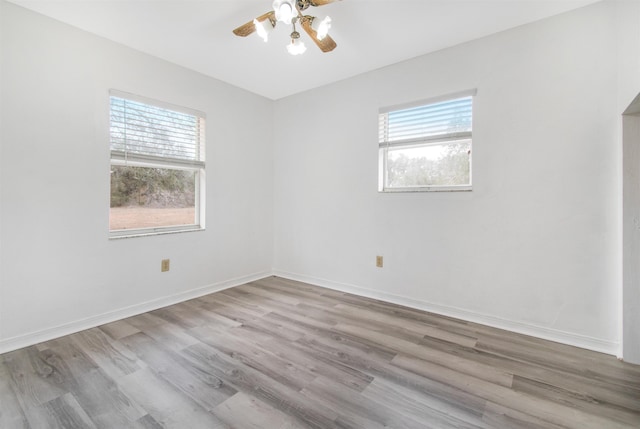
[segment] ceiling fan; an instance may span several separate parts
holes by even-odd
[[[337,44],[328,34],[331,24],[331,18],[327,16],[323,19],[301,13],[311,6],[316,7],[325,5],[340,0],[273,0],[272,10],[237,28],[232,32],[238,36],[245,37],[255,32],[267,43],[269,34],[275,27],[278,21],[288,25],[292,25],[292,30],[290,34],[291,42],[287,46],[288,52],[293,55],[301,54],[307,50],[300,38],[300,33],[295,29],[298,23],[323,52],[329,52],[336,48]]]

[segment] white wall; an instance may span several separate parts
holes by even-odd
[[[640,89],[640,13],[637,1],[609,1],[369,73],[274,103],[225,84],[58,23],[0,0],[0,352],[271,273],[364,294],[616,354],[620,339],[621,278],[621,145],[620,114]],[[109,87],[201,110],[208,116],[207,230],[203,232],[108,241],[109,158],[107,132]],[[470,193],[377,194],[377,109],[383,107],[472,88],[478,88],[474,113],[474,191]],[[172,258],[170,273],[159,273],[160,258]],[[385,268],[374,268],[377,254],[385,256]]]
[[[271,269],[273,246],[273,193],[270,178],[273,173],[272,150],[273,102],[204,76],[94,36],[10,4],[1,1],[1,109],[0,222],[0,352],[70,331],[269,274]],[[108,131],[108,91],[110,87],[206,112],[207,118],[207,148],[206,231],[109,241],[108,236],[109,154]],[[160,259],[171,258],[171,272],[160,273]]]
[[[381,298],[610,353],[618,353],[621,270],[620,203],[620,167],[616,9],[609,3],[602,3],[385,68],[275,103],[275,270],[279,275]],[[473,193],[377,194],[377,108],[472,89],[479,90],[474,104]],[[385,268],[375,268],[375,255],[384,255]]]

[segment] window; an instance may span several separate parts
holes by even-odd
[[[111,237],[151,234],[180,231],[204,229],[204,179],[205,175],[204,140],[205,115],[200,112],[115,91],[110,91],[110,139],[111,167],[110,212],[109,220]]]
[[[381,109],[379,115],[379,192],[425,191],[471,191],[472,102],[476,90],[443,98],[426,103],[414,104],[391,109]]]

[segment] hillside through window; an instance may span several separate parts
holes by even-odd
[[[379,115],[379,151],[380,155],[379,176],[379,190],[383,192],[412,191],[442,191],[471,190],[472,99],[472,94],[464,95],[398,109],[382,109]]]
[[[110,139],[111,161],[110,212],[110,233],[112,237],[202,229],[204,216],[204,114],[195,111],[111,90],[110,103]]]

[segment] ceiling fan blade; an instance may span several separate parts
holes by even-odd
[[[305,16],[304,19],[301,19],[301,24],[306,32],[312,39],[319,48],[324,52],[329,52],[336,48],[337,44],[329,35],[325,36],[322,40],[319,40],[317,36],[317,32],[312,28],[311,24],[312,18]]]
[[[255,31],[255,26],[252,20],[244,24],[233,30],[232,32],[238,36],[245,37],[251,34]],[[256,20],[260,22],[264,21],[267,19],[275,20],[273,19],[275,14],[272,10],[256,18]]]
[[[334,2],[339,1],[341,0],[309,0],[309,3],[313,6],[321,6]]]

